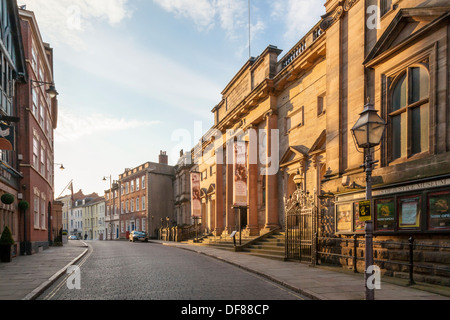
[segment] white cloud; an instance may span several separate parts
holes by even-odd
[[[320,21],[320,17],[326,12],[322,3],[316,1],[306,0],[273,0],[271,4],[272,11],[270,16],[277,21],[283,21],[285,25],[284,39],[289,42],[297,41],[307,33],[316,23]]]
[[[58,127],[55,133],[55,142],[72,142],[97,134],[108,132],[112,132],[123,131],[136,128],[158,124],[158,121],[143,121],[134,119],[130,120],[122,118],[117,118],[97,113],[96,114],[82,115],[75,114],[63,108],[60,107],[58,117]]]
[[[44,41],[52,43],[55,46],[62,43],[68,44],[74,48],[84,49],[83,33],[92,29],[92,23],[96,20],[103,20],[112,25],[116,25],[126,18],[131,16],[131,12],[127,5],[128,0],[19,0],[18,6],[26,4],[26,9],[34,12],[42,34],[45,35]]]
[[[241,38],[244,33],[241,31],[248,27],[248,1],[244,0],[163,0],[152,0],[165,10],[174,14],[178,17],[185,18],[192,20],[201,31],[208,30],[214,27],[218,24],[226,33],[227,37],[233,40]],[[261,31],[260,26],[264,24],[261,20],[255,24],[260,27],[256,30]]]

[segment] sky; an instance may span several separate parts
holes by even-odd
[[[114,180],[128,168],[134,168],[148,161],[157,162],[160,151],[167,151],[170,166],[176,164],[181,149],[190,150],[214,123],[212,110],[221,100],[221,92],[250,57],[257,57],[270,44],[283,50],[280,59],[317,23],[325,12],[324,1],[310,0],[250,0],[250,20],[247,0],[17,0],[18,4],[35,13],[43,41],[49,43],[54,50],[54,79],[58,93],[58,126],[54,133],[55,163],[64,164],[63,172],[55,164],[55,197],[68,194],[67,185],[73,180],[74,191],[83,190],[84,194],[95,192],[102,195]]]

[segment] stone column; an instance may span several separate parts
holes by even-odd
[[[248,167],[248,198],[247,202],[249,206],[247,213],[247,223],[248,221],[247,229],[247,233],[251,236],[259,235],[258,216],[258,150],[258,136],[256,127],[250,127],[249,130]]]
[[[277,174],[268,174],[268,167],[275,165],[270,163],[272,156],[271,152],[272,150],[272,140],[273,130],[278,128],[278,115],[271,110],[267,113],[265,117],[266,125],[266,144],[267,148],[266,153],[266,177],[265,175],[266,183],[266,211],[265,224],[264,228],[261,232],[265,233],[279,226],[278,205],[278,187]],[[275,152],[279,152],[278,148],[274,148]]]
[[[233,178],[234,180],[233,164],[231,163],[232,164],[227,163],[226,166],[226,231],[224,231],[228,234],[230,234],[234,231],[235,227],[235,210],[233,207]]]
[[[215,152],[216,162],[216,169],[215,194],[216,192],[215,201],[215,229],[214,231],[216,236],[221,235],[224,229],[223,222],[223,210],[224,206],[223,191],[223,153],[217,151]]]

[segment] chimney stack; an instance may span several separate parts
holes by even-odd
[[[165,151],[160,151],[159,160],[159,164],[163,164],[168,165],[168,157]]]

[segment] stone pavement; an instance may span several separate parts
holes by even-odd
[[[286,262],[253,256],[245,253],[238,253],[205,246],[152,240],[150,244],[160,244],[192,251],[218,259],[259,275],[313,299],[320,300],[364,300],[364,280],[362,274],[344,273],[331,268],[313,267],[296,262]],[[67,268],[81,259],[88,251],[88,245],[82,241],[71,241],[63,247],[52,247],[38,254],[30,256],[18,256],[10,263],[0,263],[0,300],[33,300],[62,275],[66,272]],[[377,300],[450,300],[450,288],[444,288],[436,286],[420,284],[410,287],[404,286],[406,282],[388,278],[382,278],[380,290],[376,290],[375,296]]]
[[[88,250],[87,245],[82,241],[70,241],[62,247],[52,247],[39,253],[29,256],[19,256],[13,259],[11,263],[0,263],[0,300],[32,300],[56,280],[60,276],[65,273],[68,267],[81,259]]]
[[[315,300],[365,300],[364,274],[345,273],[337,271],[338,269],[319,267],[313,267],[297,262],[287,262],[259,257],[245,253],[241,253],[214,248],[209,246],[152,240],[152,242],[197,252],[218,259],[259,275]],[[406,281],[387,277],[382,277],[381,282],[381,289],[375,292],[375,300],[450,300],[450,288],[423,284],[418,284],[410,287],[406,286]]]

